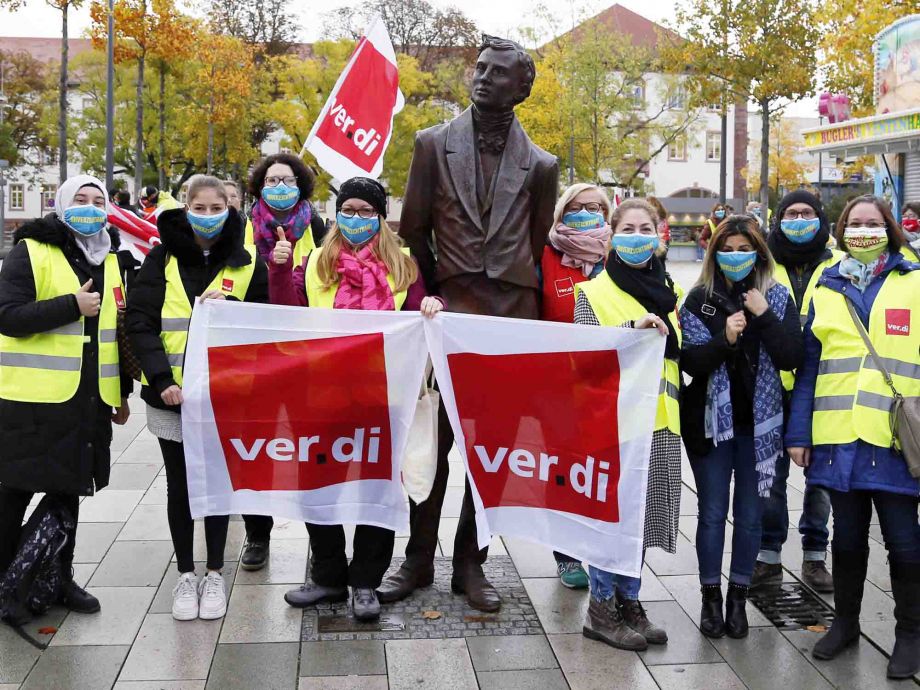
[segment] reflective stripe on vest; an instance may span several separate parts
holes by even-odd
[[[185,352],[188,336],[188,328],[193,308],[182,281],[178,262],[173,255],[167,257],[164,272],[166,281],[164,302],[161,311],[161,330],[160,337],[176,384],[181,386]],[[206,290],[219,290],[228,296],[244,302],[254,272],[256,263],[254,246],[244,246],[252,259],[249,264],[239,267],[224,266],[217,274]],[[149,385],[145,375],[141,377],[143,385]]]
[[[23,337],[0,336],[0,398],[22,402],[59,403],[72,399],[79,387],[84,349],[84,320],[80,319],[45,332]],[[116,331],[118,302],[123,299],[124,291],[115,254],[110,254],[105,258],[102,297],[98,322],[97,344],[99,369],[98,374],[100,396],[105,403],[114,407],[121,405],[121,389]],[[80,281],[64,254],[59,247],[29,239],[25,239],[35,285],[36,301],[48,300],[64,295],[76,293],[80,287]]]
[[[580,283],[575,286],[576,298],[580,291],[584,293],[601,326],[621,326],[625,323],[640,319],[649,312],[633,297],[618,287],[604,270],[598,275],[590,281]],[[660,383],[655,425],[656,431],[666,428],[678,435],[680,434],[679,397],[680,389],[680,375],[678,361],[671,359],[664,359],[663,369]],[[678,345],[683,339],[676,308],[669,319],[677,335]],[[682,291],[675,284],[676,293],[680,298]]]
[[[309,255],[305,274],[305,288],[309,307],[334,308],[335,295],[338,289],[338,283],[334,283],[328,288],[323,287],[318,275],[317,262],[324,248],[318,248]],[[407,290],[393,292],[394,302],[394,310],[399,311],[406,300]],[[395,289],[395,284],[391,274],[387,274],[387,280],[392,293]],[[402,246],[401,251],[407,256],[411,256],[408,248]]]
[[[815,288],[824,270],[837,264],[845,254],[838,250],[832,250],[832,256],[817,266],[811,276],[802,299],[802,303],[799,307],[800,323],[804,328],[807,319]],[[775,280],[786,288],[790,295],[795,299],[795,295],[789,275],[785,266],[776,262],[774,276]],[[795,373],[791,371],[779,371],[784,390],[792,391],[795,380]]]
[[[849,443],[858,439],[879,447],[891,447],[890,411],[894,401],[892,393],[868,352],[847,310],[845,296],[819,284],[815,292],[812,331],[823,348],[816,382],[812,431],[814,445]],[[920,365],[917,360],[920,347],[920,319],[914,319],[914,314],[920,314],[920,270],[902,274],[893,271],[888,274],[872,305],[867,332],[891,376],[895,387],[905,398],[920,396]]]

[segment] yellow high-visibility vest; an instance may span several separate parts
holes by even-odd
[[[837,264],[846,255],[838,250],[832,250],[832,256],[818,265],[813,272],[805,291],[802,302],[799,306],[800,322],[803,327],[806,323],[815,288],[824,270]],[[794,299],[794,293],[790,278],[786,267],[781,264],[777,263],[775,267],[774,277],[777,282],[784,286]],[[795,380],[795,373],[791,371],[779,371],[784,390],[792,391]]]
[[[173,380],[181,387],[189,324],[193,308],[181,279],[178,260],[170,254],[167,258],[164,271],[166,280],[165,297],[161,312],[161,338],[167,358],[171,367]],[[245,247],[253,259],[249,264],[239,267],[224,266],[208,286],[207,290],[219,290],[227,296],[244,301],[256,267],[255,248],[249,246]],[[148,385],[145,374],[142,378],[142,385]]]
[[[845,296],[819,284],[813,296],[814,317],[811,330],[822,346],[815,391],[812,436],[814,445],[850,443],[858,439],[879,447],[891,447],[890,411],[895,398],[865,346],[844,302]],[[868,334],[900,394],[906,398],[920,396],[920,271],[904,273],[893,271],[884,276],[885,281],[875,299],[869,318]]]
[[[22,402],[59,403],[72,399],[79,387],[83,358],[85,320],[82,316],[77,320],[50,331],[23,337],[0,336],[0,398]],[[100,396],[106,404],[117,408],[121,403],[121,391],[117,333],[117,311],[120,304],[124,308],[124,290],[116,256],[110,253],[104,260],[104,287],[102,291],[97,336]],[[78,292],[82,285],[60,247],[25,238],[35,284],[36,302]]]
[[[335,297],[340,284],[334,282],[330,287],[325,288],[319,278],[318,274],[317,263],[323,249],[319,247],[309,255],[305,275],[305,288],[309,307],[333,308]],[[400,310],[407,297],[407,290],[395,291],[395,283],[391,274],[387,274],[387,281],[394,298],[394,306],[396,311]],[[404,246],[401,250],[405,255],[410,256],[410,250]]]
[[[583,292],[596,316],[602,326],[620,326],[629,321],[637,321],[649,312],[636,299],[617,286],[605,270],[590,281],[575,284],[576,300],[579,292]],[[680,435],[679,393],[680,389],[680,375],[678,361],[665,358],[660,383],[655,425],[655,431],[667,428],[675,434]],[[683,337],[676,308],[668,317],[680,344]],[[675,284],[675,292],[680,300],[682,292]]]

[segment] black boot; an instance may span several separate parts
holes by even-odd
[[[247,539],[241,558],[241,568],[248,571],[256,571],[261,569],[265,566],[269,556],[270,546],[269,540],[263,540]]]
[[[725,634],[725,623],[723,615],[723,599],[720,585],[715,583],[710,585],[702,585],[701,589],[702,597],[702,608],[700,622],[700,630],[706,636],[712,638],[722,638]]]
[[[66,578],[59,596],[58,603],[70,610],[77,613],[82,613],[89,614],[98,612],[102,609],[99,600],[74,582],[71,576]]]
[[[730,582],[726,596],[725,629],[727,635],[732,638],[739,639],[747,637],[749,630],[749,626],[746,614],[746,605],[748,586]]]
[[[847,551],[834,548],[833,553],[833,571],[835,619],[830,629],[814,646],[812,656],[821,660],[829,660],[835,658],[845,649],[859,640],[860,632],[859,617],[867,571],[868,551]]]
[[[920,672],[920,563],[901,562],[891,559],[890,568],[893,596],[895,600],[895,616],[896,620],[895,635],[896,641],[887,669],[887,676],[892,679],[907,679]]]

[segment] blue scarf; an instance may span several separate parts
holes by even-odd
[[[759,350],[753,402],[754,426],[755,467],[758,477],[758,494],[762,497],[768,497],[775,477],[775,465],[783,450],[783,412],[782,389],[780,377],[765,348],[761,343]],[[733,414],[727,365],[723,363],[708,379],[704,422],[706,437],[713,440],[714,445],[734,438]],[[702,346],[711,340],[712,334],[699,318],[686,309],[682,309],[680,316],[684,339],[689,345]],[[782,322],[790,294],[782,285],[774,284],[767,292],[766,298],[771,309]]]

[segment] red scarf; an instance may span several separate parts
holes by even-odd
[[[356,253],[344,247],[339,255],[336,270],[340,277],[339,286],[335,296],[333,309],[380,310],[395,310],[395,303],[393,293],[387,281],[388,267],[373,253],[376,239],[360,248]]]

